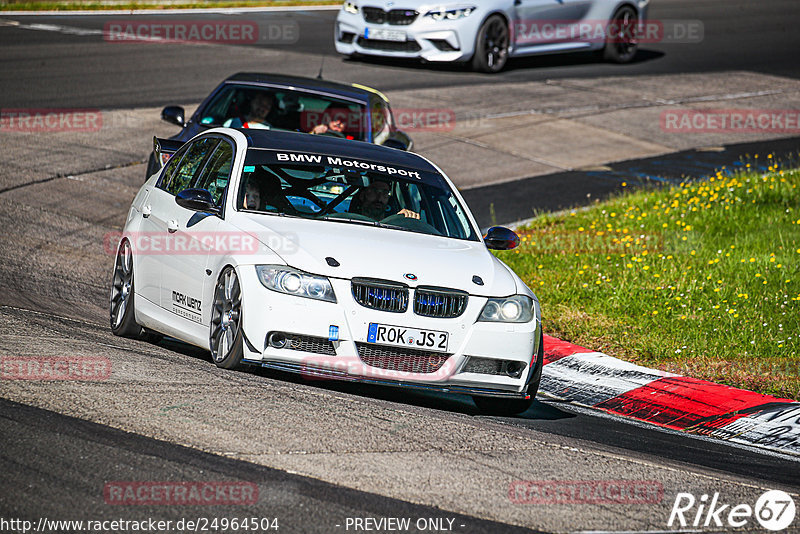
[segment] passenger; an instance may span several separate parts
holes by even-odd
[[[250,99],[248,106],[249,110],[244,116],[229,119],[222,125],[227,127],[259,129],[270,129],[272,125],[269,116],[275,106],[275,97],[272,93],[266,92],[259,92]]]
[[[254,175],[247,182],[242,206],[244,209],[255,210],[263,210],[262,199],[262,189]]]

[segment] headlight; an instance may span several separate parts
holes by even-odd
[[[343,5],[343,10],[348,13],[354,14],[358,14],[359,10],[358,6],[355,2],[349,1],[345,1]]]
[[[260,282],[268,289],[287,294],[332,302],[337,302],[333,289],[328,278],[309,274],[286,266],[266,265],[257,265],[256,270]]]
[[[437,21],[446,20],[454,20],[464,18],[470,15],[477,7],[471,6],[469,7],[449,8],[441,8],[427,12],[425,16],[428,16]]]
[[[516,295],[506,298],[492,298],[488,300],[478,320],[480,321],[497,322],[522,323],[529,322],[533,317],[534,312],[533,299],[524,295]]]

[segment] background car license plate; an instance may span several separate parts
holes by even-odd
[[[366,28],[364,36],[367,39],[394,41],[407,41],[406,32],[398,30],[380,29],[374,29]]]
[[[380,324],[376,323],[370,323],[366,342],[371,343],[396,346],[434,351],[447,351],[449,334],[447,332],[418,329]]]

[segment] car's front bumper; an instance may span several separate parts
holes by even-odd
[[[348,55],[357,54],[404,58],[418,58],[433,62],[448,62],[469,60],[473,55],[475,38],[481,22],[481,12],[477,10],[469,16],[461,19],[449,21],[435,21],[421,13],[410,25],[371,24],[366,22],[361,14],[352,14],[340,11],[336,22],[334,39],[337,52]],[[389,41],[368,38],[367,31],[388,30],[406,32],[406,41]]]
[[[299,374],[312,379],[355,380],[370,383],[490,396],[526,397],[528,378],[540,363],[535,358],[541,325],[538,312],[534,320],[521,324],[474,322],[486,302],[486,297],[470,296],[466,310],[460,317],[449,319],[422,317],[413,313],[411,302],[406,313],[390,313],[362,307],[353,297],[349,280],[331,280],[338,302],[332,303],[286,295],[266,289],[259,282],[252,266],[239,267],[243,291],[243,327],[246,338],[245,362]],[[400,348],[367,342],[369,323],[394,325],[406,328],[444,331],[449,334],[448,350],[444,353]],[[270,345],[269,338],[274,332],[289,336],[289,343],[280,348]],[[523,368],[517,377],[505,371],[511,362]],[[339,335],[331,336],[332,327],[336,327]]]

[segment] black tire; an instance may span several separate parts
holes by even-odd
[[[215,287],[210,329],[210,346],[212,359],[219,368],[232,369],[239,367],[243,358],[243,344],[241,295],[241,289],[235,269],[231,267],[226,267],[221,274]]]
[[[133,257],[130,242],[126,239],[120,243],[115,258],[110,297],[110,324],[113,335],[132,338],[138,338],[142,332],[141,326],[137,324],[135,318],[134,295],[133,262]]]
[[[543,335],[540,330],[539,346],[536,359],[537,365],[529,379],[527,391],[530,396],[530,399],[509,399],[490,397],[473,396],[473,400],[477,408],[485,415],[506,416],[512,416],[526,412],[530,407],[534,401],[540,384],[542,372],[544,351],[543,350]]]
[[[473,69],[479,72],[496,73],[503,69],[508,59],[509,41],[509,28],[507,22],[499,15],[492,15],[481,25],[476,38],[475,49],[471,64]]]
[[[638,40],[636,36],[636,32],[638,23],[638,14],[634,8],[626,5],[617,10],[610,22],[608,31],[609,35],[605,36],[607,41],[603,50],[603,57],[606,61],[619,64],[628,63],[633,60],[638,50]]]

